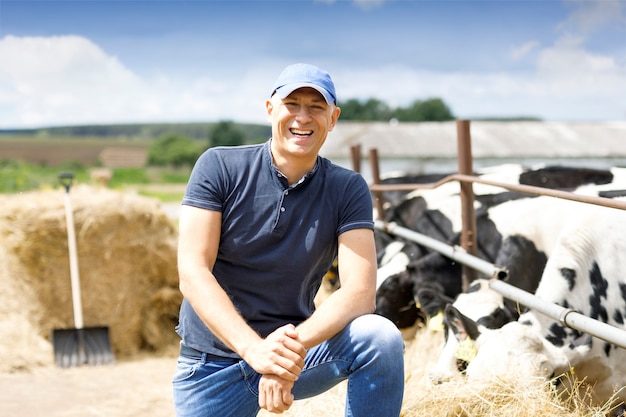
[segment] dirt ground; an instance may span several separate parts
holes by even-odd
[[[174,417],[171,383],[171,379],[177,359],[173,357],[142,357],[109,365],[77,367],[64,369],[53,366],[36,368],[28,372],[12,373],[0,373],[0,416],[7,417]],[[328,392],[315,398],[296,402],[283,417],[343,416],[345,385],[340,384]],[[269,417],[275,414],[262,411],[258,417]]]
[[[78,367],[63,369],[52,366],[35,368],[28,372],[0,374],[0,417],[93,417],[97,416],[118,417],[174,417],[170,379],[176,363],[176,357],[142,357],[129,361],[119,362],[109,365]]]

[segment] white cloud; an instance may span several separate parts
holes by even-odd
[[[569,4],[575,7],[565,23],[565,26],[572,25],[572,30],[587,33],[612,23],[624,24],[626,18],[624,14],[625,10],[625,4],[624,0],[569,0]]]
[[[245,75],[235,74],[231,78],[180,77],[173,73],[163,74],[149,78],[141,77],[88,39],[78,36],[40,37],[23,38],[8,36],[0,39],[0,128],[33,127],[70,124],[211,121],[228,119],[236,121],[266,123],[264,100],[281,64],[269,59],[262,63],[253,59]],[[531,52],[536,59],[536,69],[516,72],[486,71],[478,73],[460,72],[435,72],[388,64],[381,66],[353,66],[347,62],[333,68],[332,74],[337,86],[339,99],[376,97],[392,106],[405,106],[415,100],[436,97],[442,98],[458,117],[505,116],[532,115],[551,120],[623,120],[626,116],[626,68],[612,57],[585,50],[583,37],[565,34],[551,46],[540,49],[535,42],[529,42],[515,50],[520,59]]]
[[[338,88],[339,97],[364,99],[372,97],[378,98],[393,106],[405,106],[414,100],[435,97],[443,98],[458,117],[515,116],[535,116],[550,120],[623,120],[626,116],[626,104],[622,99],[626,94],[626,73],[623,68],[617,68],[609,58],[591,55],[580,49],[551,49],[543,51],[542,66],[535,71],[521,72],[483,72],[479,73],[459,72],[441,73],[389,66],[367,70],[343,69],[334,75]],[[580,60],[586,63],[573,68],[566,66],[569,59],[575,61]],[[562,53],[564,61],[557,59]],[[556,60],[553,66],[549,63],[552,59]]]
[[[583,46],[583,38],[576,36],[564,36],[557,41],[553,47],[543,49],[540,53],[537,65],[538,69],[543,72],[574,74],[593,72],[610,72],[618,70],[618,65],[613,57],[599,55],[591,53],[585,50]]]
[[[78,36],[36,37],[21,37],[7,36],[0,40],[0,124],[0,128],[92,123],[114,123],[152,121],[178,121],[219,120],[241,114],[246,122],[246,115],[250,115],[253,121],[265,121],[263,100],[246,99],[241,97],[265,97],[259,86],[249,80],[176,79],[170,76],[161,76],[154,79],[142,79],[88,39]]]
[[[513,48],[510,54],[511,58],[515,61],[521,60],[528,55],[541,44],[537,41],[528,41],[523,44]]]

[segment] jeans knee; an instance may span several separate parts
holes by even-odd
[[[389,320],[382,316],[374,314],[370,314],[359,317],[353,321],[352,325],[355,329],[354,335],[366,346],[370,348],[374,348],[383,354],[402,355],[404,348],[404,341],[401,333],[397,327]]]

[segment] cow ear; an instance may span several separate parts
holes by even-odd
[[[434,288],[425,284],[416,287],[414,292],[416,303],[423,309],[430,318],[442,313],[445,307],[448,303],[452,303],[452,299],[446,296],[443,292],[443,288]]]
[[[451,329],[455,336],[459,341],[463,341],[467,339],[476,340],[480,334],[477,324],[472,320],[464,315],[459,311],[452,304],[448,304],[445,309],[444,316],[444,323]]]

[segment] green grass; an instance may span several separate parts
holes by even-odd
[[[75,163],[67,163],[57,167],[49,167],[36,165],[18,161],[4,161],[0,160],[0,193],[16,193],[56,187],[60,185],[58,178],[59,173],[64,172],[70,172],[74,173],[76,182],[85,182],[89,180],[89,174],[87,170],[79,164]]]
[[[96,185],[96,180],[91,177],[92,168],[102,168],[98,157],[105,147],[149,147],[152,141],[137,139],[120,139],[88,137],[65,137],[61,136],[53,137],[26,135],[0,135],[0,182],[0,193],[16,193],[46,189],[59,188],[58,174],[62,172],[71,172],[75,174],[75,183]],[[135,168],[111,168],[112,177],[105,185],[113,189],[133,188],[142,194],[157,198],[163,201],[175,201],[180,199],[191,170],[190,167],[181,168],[151,167]]]
[[[143,190],[139,190],[137,194],[144,196],[158,199],[159,201],[168,203],[169,202],[178,202],[182,201],[183,196],[185,192],[171,192],[163,191]]]
[[[57,176],[62,172],[72,172],[75,176],[74,183],[92,184],[96,182],[91,177],[91,169],[78,163],[66,163],[56,167],[51,167],[17,161],[0,160],[0,193],[16,193],[46,189],[57,188],[61,186]],[[139,194],[156,198],[165,202],[181,201],[184,191],[184,187],[189,177],[190,169],[178,169],[156,168],[113,168],[111,180],[107,184],[107,188],[120,189],[131,187],[137,189]]]

